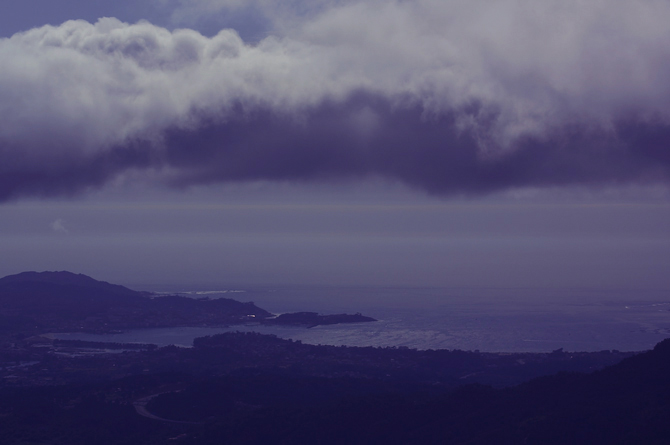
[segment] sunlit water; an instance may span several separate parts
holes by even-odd
[[[379,322],[321,326],[310,329],[295,327],[236,326],[215,328],[190,327],[135,330],[117,334],[100,335],[82,334],[57,334],[59,338],[120,342],[150,343],[164,345],[191,346],[193,338],[228,331],[255,331],[315,344],[362,346],[402,346],[421,349],[451,349],[520,352],[546,352],[561,348],[571,351],[596,351],[610,349],[629,351],[647,350],[670,335],[670,291],[635,291],[515,289],[373,288],[303,288],[267,288],[203,289],[199,292],[182,289],[156,289],[165,292],[183,292],[192,297],[231,298],[242,301],[253,301],[259,306],[274,313],[302,311],[313,311],[325,314],[358,312],[376,318]]]

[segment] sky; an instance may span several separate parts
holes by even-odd
[[[28,270],[67,270],[126,285],[367,285],[474,287],[579,287],[617,289],[670,289],[670,190],[670,4],[667,0],[517,1],[373,0],[117,0],[3,0],[0,11],[0,276]]]

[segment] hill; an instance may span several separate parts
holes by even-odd
[[[670,340],[665,340],[649,351],[624,360],[620,363],[591,374],[565,373],[535,379],[515,387],[500,389],[479,385],[468,385],[446,393],[442,387],[419,386],[416,380],[336,379],[295,378],[289,375],[275,374],[201,380],[189,385],[185,389],[156,397],[148,406],[154,412],[172,419],[197,420],[210,416],[204,427],[188,443],[206,444],[223,443],[282,443],[363,444],[372,443],[405,444],[459,443],[476,444],[665,444],[670,442]],[[252,405],[254,409],[240,409]]]
[[[84,289],[100,294],[114,295],[119,296],[136,296],[147,295],[147,293],[134,291],[123,286],[96,280],[88,276],[81,274],[76,274],[66,271],[48,272],[38,272],[30,271],[8,276],[0,278],[0,291],[7,289],[19,289],[37,283],[44,283],[48,285],[52,285]]]
[[[228,334],[201,339],[192,349],[170,347],[91,358],[64,359],[67,373],[78,360],[90,373],[106,360],[108,370],[135,363],[136,369],[126,368],[114,380],[95,383],[24,387],[0,386],[0,444],[33,443],[89,444],[164,443],[174,437],[186,444],[262,444],[273,443],[368,444],[373,443],[400,444],[465,443],[470,444],[665,444],[670,442],[670,378],[670,339],[653,349],[591,374],[565,373],[538,378],[517,386],[498,389],[478,384],[455,388],[425,378],[421,354],[412,360],[408,351],[397,349],[371,350],[301,345],[257,334]],[[461,351],[444,352],[444,369],[451,373],[470,360]],[[258,356],[241,367],[231,365],[243,355]],[[396,370],[397,361],[405,361],[411,372]],[[368,372],[373,361],[380,367],[377,377]],[[322,358],[330,362],[328,367],[312,366]],[[36,365],[37,369],[56,365],[55,360]],[[299,354],[302,348],[309,348],[308,354]]]
[[[52,331],[77,331],[104,332],[133,328],[218,325],[244,322],[250,319],[264,319],[273,315],[251,303],[244,303],[229,299],[193,299],[177,295],[159,296],[146,292],[138,292],[122,286],[96,280],[85,275],[63,272],[27,272],[0,278],[0,329],[36,333]]]

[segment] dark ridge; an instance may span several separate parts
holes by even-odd
[[[9,322],[0,326],[0,331],[10,329],[32,335],[49,332],[67,332],[82,331],[99,333],[125,329],[159,327],[194,326],[217,326],[239,323],[271,317],[272,314],[250,303],[244,303],[230,299],[194,299],[175,295],[159,296],[146,292],[134,291],[123,286],[102,282],[85,275],[63,272],[25,272],[0,279],[0,320]]]
[[[8,276],[0,278],[0,289],[7,286],[16,285],[22,285],[28,283],[43,283],[56,285],[75,286],[82,288],[92,289],[120,295],[130,295],[137,296],[148,295],[148,293],[135,291],[120,285],[111,284],[107,282],[96,280],[84,274],[77,274],[66,271],[49,271],[41,272],[30,271]]]
[[[304,378],[281,374],[253,374],[205,379],[178,392],[162,395],[152,400],[150,408],[163,415],[179,419],[208,418],[208,424],[199,433],[198,439],[188,443],[209,444],[223,443],[346,444],[384,443],[389,444],[427,444],[450,443],[479,445],[498,444],[666,444],[670,442],[670,379],[670,340],[664,340],[653,350],[626,359],[620,363],[591,374],[564,373],[538,378],[519,386],[499,389],[479,384],[463,386],[452,391],[436,385],[412,388],[412,380],[379,381],[374,379]]]

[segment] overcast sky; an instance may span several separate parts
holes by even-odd
[[[0,276],[27,270],[69,270],[124,284],[280,284],[644,288],[670,289],[670,241],[668,193],[670,166],[670,2],[658,0],[527,1],[363,0],[118,0],[4,0],[0,10]]]

